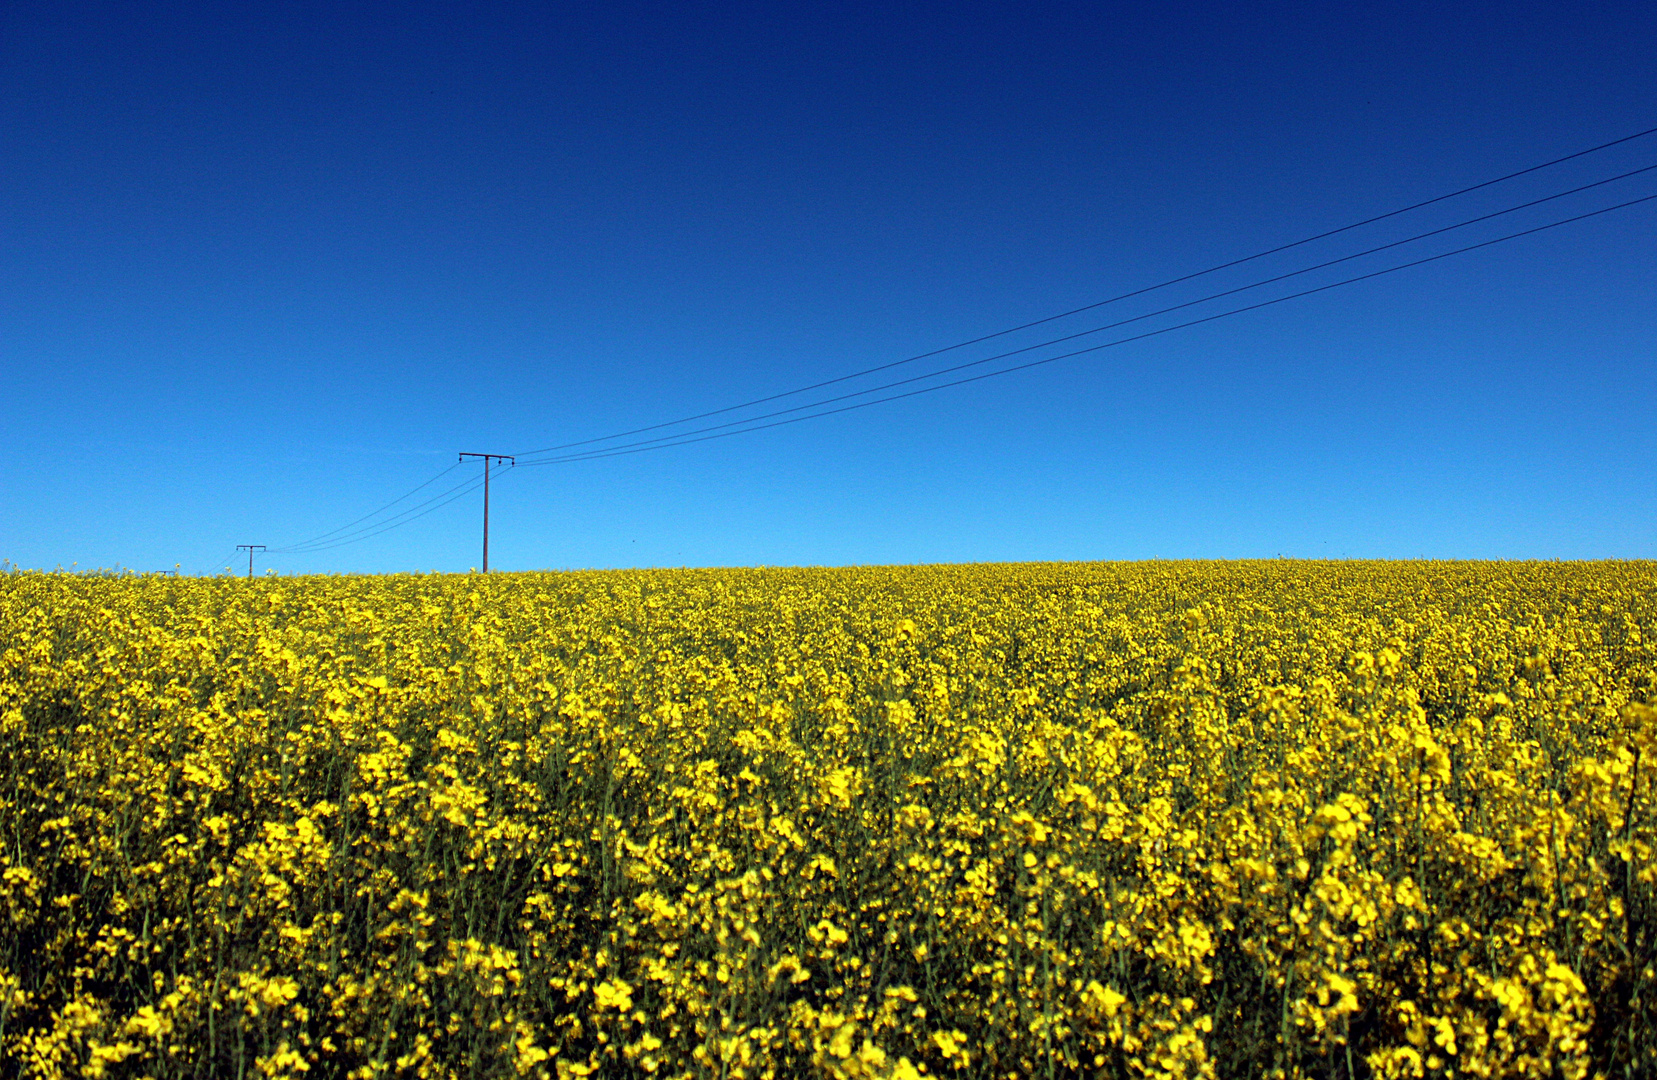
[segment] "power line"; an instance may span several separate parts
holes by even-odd
[[[404,526],[452,503],[481,488],[483,484],[482,478],[476,478],[450,490],[454,494],[422,511],[402,520],[387,524],[349,539],[345,539],[308,549],[300,554],[309,554],[334,549],[363,541]],[[440,495],[429,502],[444,497]]]
[[[473,483],[473,479],[467,479],[389,518],[337,535],[330,539],[307,545],[297,545],[277,550],[277,554],[303,554],[338,546],[343,542],[353,542],[353,538],[363,534],[376,536],[381,526],[406,518],[410,521],[425,514],[416,512]]]
[[[788,415],[918,382],[1127,325],[1376,253],[1643,173],[1657,167],[1649,166],[1404,239],[1142,315],[999,354],[858,391],[744,419],[640,441],[523,462],[527,465],[591,460],[701,442],[827,416],[970,383],[1182,329],[1428,263],[1657,198],[1649,196],[1356,277],[1068,353],[876,399],[797,416]],[[1654,127],[1344,226],[1024,324],[795,389],[673,420],[520,454],[525,457],[595,444],[676,426],[827,387],[995,339],[1261,259],[1492,186],[1657,133]],[[465,481],[382,521],[372,520],[436,482],[459,466],[458,462],[372,512],[318,536],[269,551],[273,554],[306,554],[354,544],[402,527],[487,485],[488,477]],[[758,422],[788,416],[770,423]]]
[[[445,507],[479,490],[483,485],[482,479],[478,478],[471,481],[451,496],[421,512],[403,521],[388,525],[354,539],[333,544],[328,547],[314,550],[325,550],[345,546],[371,538],[404,526],[418,519]]]
[[[1653,165],[1436,229],[1298,270],[1292,271],[1108,324],[877,386],[743,419],[625,444],[630,447],[674,440],[685,436],[736,427],[858,397],[1023,354],[1160,316],[1356,259],[1515,212],[1656,169]]]
[[[753,399],[742,403],[615,433],[518,453],[521,458],[622,438],[704,419],[833,385],[1005,336],[1241,265],[1471,193],[1657,133],[1654,127],[1394,210],[1243,257],[1013,327],[937,349],[794,389]]]
[[[414,488],[377,509],[351,522],[307,540],[274,549],[274,553],[290,553],[345,531],[360,523],[375,517],[427,487],[458,467],[458,461]]]
[[[381,535],[419,519],[487,485],[489,479],[473,477],[463,481],[387,519],[346,532],[347,526],[332,531],[337,534],[331,539],[309,542],[271,550],[271,554],[309,554],[336,549]],[[427,486],[460,466],[458,461],[435,477],[383,507],[376,514]],[[376,515],[371,514],[357,520],[364,521]]]
[[[228,553],[209,564],[212,574],[216,574],[220,568],[227,570],[230,569],[226,562],[237,555],[239,548],[232,548]]]
[[[967,369],[1163,315],[1362,257],[1496,217],[1656,168],[1649,166],[1623,175],[1458,223],[1337,259],[1212,294],[1190,301],[1039,343],[856,391],[744,419],[654,438],[547,459],[524,461],[524,465],[576,460],[591,456],[602,456],[602,451],[645,447],[651,444],[680,445],[676,440],[695,435],[753,424],[757,422],[840,402]],[[1485,246],[1481,243],[1446,254],[1457,254]],[[1528,234],[1520,231],[1507,239]],[[1555,225],[1581,219],[1572,218]],[[1421,265],[1414,261],[1403,266]],[[1292,294],[1299,297],[1308,293]],[[1364,280],[1360,277],[1348,281]]]
[[[1519,231],[1471,245],[1309,289],[1066,353],[909,391],[764,424],[752,423],[765,417],[750,418],[748,427],[691,437],[692,433],[683,433],[673,441],[648,440],[649,445],[615,447],[521,463],[526,466],[557,464],[633,454],[718,439],[825,417],[972,383],[1139,341],[1419,266],[1654,200],[1657,195],[1650,195]],[[459,484],[385,521],[358,531],[357,535],[308,548],[305,553],[324,551],[366,540],[409,524],[481,488],[485,481],[480,477]],[[867,390],[871,393],[961,369],[963,365]],[[830,402],[821,402],[801,408],[811,408]]]
[[[612,448],[521,463],[524,467],[601,459],[713,440],[820,418],[955,387],[1154,337],[1404,270],[1640,204],[1657,199],[1654,194],[1413,261],[1283,296],[1067,353],[1028,362],[940,384],[810,414],[674,442],[655,442],[651,445]],[[916,380],[910,379],[875,388],[880,390]]]

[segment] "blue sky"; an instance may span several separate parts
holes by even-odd
[[[22,566],[216,569],[238,542],[286,546],[343,525],[449,467],[460,450],[519,452],[670,420],[938,348],[1230,260],[1657,126],[1651,67],[1657,15],[1651,4],[1545,5],[935,5],[47,4],[16,0],[0,12],[0,355],[8,398],[0,433],[0,557]],[[1584,558],[1657,556],[1657,203],[1647,203],[1410,270],[1008,376],[782,428],[654,452],[508,472],[493,489],[492,566],[526,568],[1257,556]],[[1013,348],[1148,312],[1657,163],[1654,135],[1514,181],[994,343]],[[337,548],[265,558],[280,572],[463,570],[479,565],[479,493],[394,530]],[[1652,172],[1232,298],[1251,303],[1657,192]],[[935,367],[990,355],[989,344],[936,358]],[[398,509],[477,472],[467,465]]]

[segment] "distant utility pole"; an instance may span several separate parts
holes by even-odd
[[[487,453],[460,452],[459,460],[463,461],[467,458],[481,458],[484,462],[483,546],[482,570],[486,575],[489,570],[488,560],[489,542],[489,481],[491,460],[501,460],[515,464],[515,456]]]
[[[237,546],[237,550],[247,550],[248,554],[248,577],[251,581],[253,574],[253,560],[255,551],[263,551],[267,550],[266,545],[255,545],[243,544]]]

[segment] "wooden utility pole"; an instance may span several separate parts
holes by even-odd
[[[251,581],[253,574],[253,564],[254,552],[258,551],[262,552],[268,550],[265,545],[242,544],[237,546],[237,550],[247,550],[248,554],[248,577]]]
[[[484,483],[482,569],[486,575],[489,571],[488,561],[489,541],[489,521],[490,465],[491,460],[501,460],[515,464],[515,457],[508,455],[485,453],[461,452],[458,459],[464,461],[467,457],[484,459]]]

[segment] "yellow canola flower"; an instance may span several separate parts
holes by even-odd
[[[620,980],[600,982],[594,989],[596,1003],[600,1008],[629,1009],[632,1005],[632,987]]]
[[[1657,1074],[1657,570],[1651,563],[1296,563],[1282,561],[221,579],[0,574],[0,1070],[22,1076],[521,1077],[1319,1076],[1576,1078]]]

